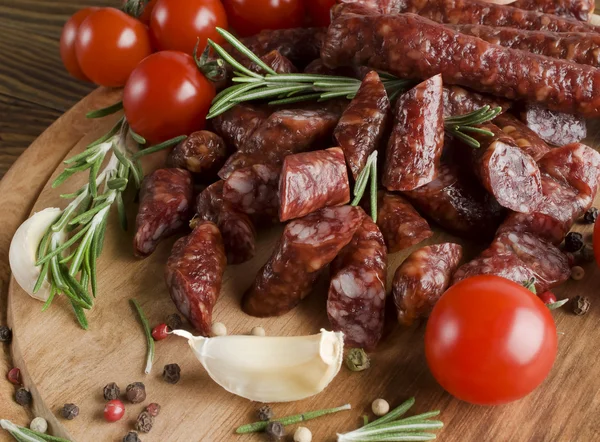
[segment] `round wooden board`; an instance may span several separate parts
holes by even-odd
[[[131,297],[139,300],[153,325],[164,321],[167,315],[176,311],[169,297],[163,278],[164,266],[174,239],[164,242],[150,258],[138,262],[131,254],[132,233],[121,231],[113,215],[106,237],[105,248],[98,265],[100,293],[89,316],[90,330],[84,331],[79,328],[67,303],[61,298],[45,313],[40,312],[42,303],[27,296],[12,279],[9,291],[9,320],[14,332],[13,346],[14,364],[21,368],[26,384],[34,394],[34,413],[46,417],[54,434],[76,441],[119,441],[132,428],[138,414],[148,402],[159,402],[162,410],[151,433],[142,437],[143,441],[263,441],[260,435],[235,436],[233,431],[237,426],[255,420],[256,404],[230,394],[211,381],[183,339],[172,337],[157,344],[154,368],[150,376],[143,373],[146,350],[145,339],[139,323],[128,302]],[[355,374],[343,368],[329,387],[318,396],[300,402],[272,405],[277,416],[351,403],[353,410],[309,422],[315,441],[334,441],[336,433],[357,428],[364,414],[370,415],[370,401],[383,396],[394,406],[412,395],[417,399],[414,413],[440,408],[445,427],[437,436],[444,441],[590,441],[600,439],[600,424],[596,417],[600,407],[600,378],[596,374],[600,358],[595,346],[600,339],[599,317],[600,307],[594,298],[589,315],[580,318],[561,310],[555,313],[559,333],[559,355],[549,378],[530,396],[513,404],[497,407],[472,406],[454,399],[440,388],[429,373],[423,354],[423,324],[409,329],[396,328],[372,356],[372,368]],[[269,335],[294,335],[313,334],[327,327],[324,284],[292,312],[282,317],[262,320],[246,316],[239,308],[241,295],[269,256],[281,229],[260,232],[257,256],[249,263],[227,268],[221,297],[215,308],[214,320],[225,322],[230,334],[247,334],[255,325],[262,325]],[[102,388],[108,382],[117,382],[123,391],[128,383],[144,381],[148,395],[144,404],[127,405],[125,419],[113,424],[104,422]],[[0,207],[7,207],[7,201],[20,206],[20,221],[27,217],[27,209],[33,205],[33,211],[64,204],[58,194],[83,184],[84,176],[65,184],[60,192],[46,185],[40,193],[15,202],[15,188],[9,188],[3,180]],[[31,148],[39,155],[63,147],[60,134],[73,131],[71,118],[50,127]],[[571,280],[555,292],[559,295],[572,296],[579,294],[594,296],[600,283],[600,272],[590,263],[585,280],[576,283]],[[77,138],[71,156],[109,128],[114,119],[108,118],[100,122],[86,125],[86,136]],[[115,92],[99,91],[78,106],[80,110],[99,107],[115,100]],[[161,377],[163,365],[177,362],[182,368],[182,379],[176,386],[165,383]],[[82,411],[77,419],[68,422],[58,416],[64,403],[76,403]],[[399,264],[412,250],[390,256],[389,281]],[[20,160],[11,172],[25,177],[30,164]],[[438,232],[428,243],[457,240],[447,234]],[[0,233],[4,246],[9,241],[18,223]],[[157,156],[145,165],[146,172],[160,164],[164,158]],[[579,225],[577,229],[591,237],[591,227]],[[129,217],[132,225],[136,209],[130,204]],[[478,251],[473,246],[466,244],[471,256]],[[60,164],[50,180],[62,170]]]

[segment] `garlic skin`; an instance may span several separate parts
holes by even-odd
[[[211,378],[229,392],[253,401],[262,402],[288,402],[300,400],[317,394],[324,390],[339,372],[343,358],[343,333],[326,331],[322,329],[320,333],[312,336],[284,337],[235,335],[211,338],[197,337],[184,330],[174,330],[173,333],[188,339],[190,347]]]
[[[49,281],[45,280],[38,292],[34,294],[33,290],[40,273],[41,269],[35,266],[37,250],[40,242],[45,233],[52,223],[56,221],[62,212],[60,208],[48,208],[36,213],[19,226],[12,239],[9,251],[9,260],[11,271],[19,286],[32,297],[41,301],[46,301],[50,294],[50,286]]]

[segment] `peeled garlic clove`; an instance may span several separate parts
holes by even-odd
[[[31,296],[42,301],[46,301],[50,294],[50,285],[46,279],[37,293],[33,293],[36,282],[40,274],[41,268],[35,266],[37,250],[42,238],[52,223],[55,222],[60,215],[62,210],[58,208],[48,208],[36,213],[24,222],[16,231],[11,242],[9,253],[9,261],[11,270],[14,277],[18,284]]]
[[[338,373],[343,359],[343,333],[322,330],[314,336],[285,337],[234,335],[211,338],[197,337],[186,331],[175,329],[174,334],[187,338],[191,348],[212,379],[229,392],[253,401],[264,402],[287,402],[300,400],[322,392]]]

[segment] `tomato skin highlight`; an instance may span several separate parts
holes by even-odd
[[[425,352],[428,364],[433,375],[443,388],[459,399],[478,405],[498,405],[521,399],[541,384],[552,368],[557,352],[557,332],[551,312],[536,295],[518,284],[500,277],[486,275],[469,278],[451,287],[440,299],[434,308],[428,321],[425,337]]]
[[[90,15],[100,8],[94,7],[88,7],[78,11],[70,17],[64,25],[61,33],[60,42],[60,54],[63,64],[70,75],[80,80],[86,81],[90,81],[88,77],[82,71],[76,56],[75,49],[75,44],[77,33],[82,22]]]
[[[258,33],[264,29],[283,29],[301,27],[303,26],[305,17],[304,4],[302,0],[223,0],[223,2],[231,28],[235,30],[242,37],[250,36]]]
[[[325,27],[330,25],[331,20],[330,11],[333,6],[336,2],[336,0],[306,0],[306,8],[314,26]]]
[[[109,87],[122,87],[135,67],[152,52],[147,28],[138,20],[115,8],[101,8],[88,16],[80,25],[75,43],[75,51],[78,63],[82,71],[90,80],[99,85]]]
[[[195,46],[199,38],[199,53],[206,47],[208,37],[219,44],[225,40],[216,32],[216,27],[227,29],[228,25],[226,12],[220,0],[158,0],[153,8],[150,21],[150,33],[154,47],[158,50],[176,50],[192,55]]]
[[[133,72],[124,89],[123,98],[124,111],[127,120],[134,131],[149,141],[149,145],[158,143],[180,135],[188,135],[193,132],[204,128],[208,111],[215,94],[214,86],[198,69],[192,56],[176,51],[161,51],[144,59]]]

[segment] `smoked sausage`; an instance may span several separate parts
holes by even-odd
[[[562,146],[578,142],[587,137],[587,127],[585,119],[576,115],[553,111],[541,107],[537,105],[526,105],[520,113],[520,119],[532,130],[548,143],[555,146]]]
[[[167,167],[183,168],[193,173],[202,175],[203,178],[210,179],[215,177],[218,170],[223,166],[228,155],[228,150],[222,138],[218,135],[212,132],[203,130],[191,134],[171,151],[167,159]]]
[[[511,6],[527,10],[543,12],[545,13],[572,18],[586,22],[591,18],[595,8],[595,2],[592,0],[516,0]]]
[[[493,124],[497,126],[505,134],[514,140],[518,147],[530,156],[531,156],[535,162],[542,158],[550,149],[550,148],[538,135],[515,117],[509,114],[503,114],[493,120]]]

